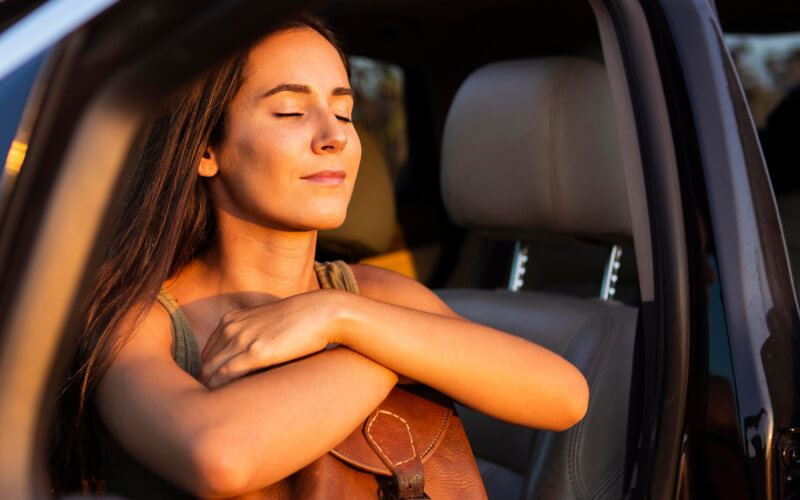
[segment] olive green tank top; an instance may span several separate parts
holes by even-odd
[[[166,481],[137,462],[124,451],[106,431],[101,442],[100,476],[106,484],[106,489],[108,493],[121,495],[132,500],[141,499],[171,499],[192,497]],[[156,299],[167,310],[172,321],[174,331],[175,361],[185,371],[199,380],[202,365],[194,333],[186,317],[175,300],[166,290],[162,289]],[[321,288],[331,288],[343,290],[358,294],[358,285],[350,268],[343,260],[323,263],[315,262],[315,270]]]

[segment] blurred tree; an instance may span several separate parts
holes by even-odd
[[[407,125],[404,103],[404,82],[402,70],[397,66],[362,57],[352,56],[350,60],[351,68],[351,85],[355,92],[356,102],[354,113],[354,119],[372,134],[384,154],[389,166],[393,181],[397,179],[408,158]]]

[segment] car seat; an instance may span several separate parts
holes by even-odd
[[[345,222],[338,228],[320,232],[318,237],[321,244],[330,249],[353,256],[355,260],[364,256],[384,253],[390,250],[396,230],[396,209],[392,182],[387,162],[372,134],[362,126],[355,125],[362,146],[362,154],[359,170]]]
[[[587,60],[560,57],[494,63],[475,71],[461,86],[448,113],[442,145],[442,193],[448,213],[458,225],[498,238],[529,240],[546,235],[619,245],[631,242],[632,231],[609,88],[603,65]],[[611,300],[591,299],[537,291],[445,289],[436,292],[460,315],[533,341],[565,357],[583,372],[590,387],[590,399],[586,417],[571,429],[557,434],[508,424],[460,406],[459,410],[491,499],[538,499],[621,498],[623,489],[628,410],[637,309]]]
[[[388,164],[374,136],[365,128],[357,123],[356,128],[362,147],[362,155],[358,174],[345,222],[339,228],[320,232],[318,238],[318,257],[324,260],[343,259],[349,262],[360,262],[392,270],[417,280],[424,281],[432,274],[433,266],[438,257],[438,246],[408,248],[404,240],[403,231],[398,221],[394,188]]]

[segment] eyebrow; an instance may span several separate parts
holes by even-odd
[[[351,88],[343,87],[337,87],[332,91],[331,95],[336,96],[349,96],[353,97],[354,96],[354,92]]]
[[[262,97],[265,98],[280,92],[292,92],[304,94],[312,94],[311,88],[307,85],[299,84],[280,84],[263,94]],[[354,96],[354,93],[352,89],[347,87],[335,87],[331,93],[334,96]]]

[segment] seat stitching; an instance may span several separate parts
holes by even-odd
[[[580,479],[578,471],[579,467],[577,455],[575,451],[581,441],[584,432],[586,419],[582,419],[574,431],[570,433],[568,457],[568,468],[571,482],[576,491],[585,496],[587,495],[585,486]],[[611,343],[607,340],[601,344],[603,347],[600,352],[601,356],[597,356],[587,370],[587,385],[593,387],[597,382],[599,377],[603,372],[603,368],[607,358],[605,355],[608,350]],[[608,328],[613,326],[613,320],[609,314],[601,314],[607,312],[598,308],[596,313],[606,324],[605,332],[614,332],[613,328]],[[596,400],[590,389],[590,399],[587,411],[587,415]]]
[[[603,316],[609,327],[609,331],[612,333],[604,344],[601,352],[602,356],[595,363],[588,378],[591,382],[590,387],[596,385],[605,375],[609,360],[608,353],[614,340],[622,333],[616,328],[617,324],[616,318],[603,309]],[[577,450],[578,444],[582,439],[585,427],[585,420],[584,418],[570,438],[569,457],[569,463],[570,475],[574,474],[573,482],[579,492],[584,495],[588,495],[586,487],[580,479],[578,472],[579,467]],[[590,390],[590,402],[589,407],[591,408],[592,402],[597,400],[592,398]]]
[[[565,344],[567,348],[569,347],[578,331],[580,331],[594,316],[598,314],[598,311],[602,311],[602,309],[593,304],[589,304],[592,306],[592,310],[591,314],[587,314],[583,321],[582,321],[577,325],[573,328]]]
[[[615,481],[621,477],[624,470],[622,466],[624,464],[624,460],[620,460],[611,470],[611,473],[607,477],[600,485],[593,496],[596,497],[603,494],[607,491],[614,485]]]
[[[577,488],[582,494],[587,495],[586,490],[586,486],[581,479],[579,472],[580,467],[578,460],[579,458],[577,452],[578,445],[581,441],[586,427],[584,419],[571,437],[571,439],[569,451],[571,470],[574,475],[574,482]],[[602,356],[600,361],[596,361],[597,365],[592,367],[590,378],[591,386],[595,386],[599,381],[604,373],[604,369],[607,364],[607,355],[608,347],[612,342],[605,342],[606,349],[601,350]],[[605,318],[609,324],[613,329],[613,321],[607,315]],[[596,402],[596,398],[592,402]]]
[[[559,212],[561,204],[561,198],[559,188],[558,190],[559,182],[558,172],[561,170],[558,168],[561,158],[559,146],[559,139],[558,128],[560,111],[562,108],[560,105],[563,93],[562,89],[565,85],[559,85],[564,75],[569,75],[573,70],[577,63],[573,62],[560,70],[558,75],[552,79],[552,83],[550,97],[549,129],[550,135],[549,139],[551,153],[552,155],[550,173],[551,199],[551,209],[553,220],[558,220]]]

